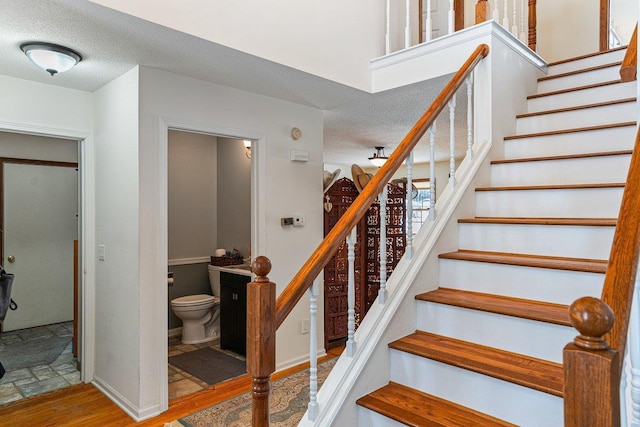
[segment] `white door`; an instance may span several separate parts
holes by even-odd
[[[7,331],[73,320],[73,243],[78,234],[78,172],[72,167],[26,164],[4,163],[4,240],[2,264],[9,273],[15,274],[11,297],[18,303],[18,309],[7,313],[2,329]]]

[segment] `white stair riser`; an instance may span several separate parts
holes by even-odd
[[[391,349],[391,380],[476,410],[518,425],[530,427],[546,427],[563,425],[563,402],[561,398],[462,369],[428,359]]]
[[[588,89],[529,99],[527,102],[527,112],[531,113],[549,110],[610,101],[621,99],[636,97],[636,89],[635,82],[624,83],[614,84]]]
[[[575,71],[600,65],[623,61],[626,51],[624,49],[608,53],[572,61],[567,62],[560,64],[549,66],[547,75],[549,76]]]
[[[573,340],[577,334],[576,330],[570,327],[553,324],[458,307],[421,301],[417,301],[417,329],[423,331],[471,342],[558,363],[562,363],[562,351],[565,345]]]
[[[557,78],[539,81],[537,88],[537,93],[542,93],[551,91],[562,90],[570,88],[588,85],[602,82],[620,79],[619,70],[621,66],[618,65],[592,71],[588,71]]]
[[[599,297],[601,293],[605,274],[498,264],[444,259],[440,259],[439,286],[449,288],[501,295],[511,297],[544,301],[561,304],[569,305],[582,296],[590,296]]]
[[[626,182],[631,155],[615,155],[579,158],[494,164],[491,168],[491,186],[508,186],[582,184]]]
[[[505,140],[504,144],[505,150],[505,159],[511,159],[572,154],[579,154],[625,150],[633,149],[636,131],[635,125],[588,131],[566,133],[546,136],[538,136],[509,140]]]
[[[393,420],[374,411],[368,409],[358,405],[358,426],[377,427],[406,427],[406,425]]]
[[[608,259],[613,238],[614,227],[598,226],[525,225],[521,224],[480,224],[464,223],[459,225],[459,249],[513,253],[523,253],[537,255],[569,257],[593,259]]]
[[[610,187],[604,188],[533,190],[476,191],[476,217],[523,217],[558,218],[562,217],[577,218],[617,218],[623,191],[623,187]]]
[[[634,102],[623,103],[561,112],[524,117],[516,119],[516,134],[525,134],[561,130],[591,126],[633,121],[636,119],[637,110],[636,112],[637,104]]]

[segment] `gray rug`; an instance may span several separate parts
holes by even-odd
[[[52,364],[60,355],[65,348],[70,343],[72,336],[67,337],[62,337],[40,338],[27,340],[7,345],[0,346],[0,362],[7,371],[36,366]]]
[[[169,364],[178,368],[211,385],[242,375],[246,373],[246,362],[233,357],[209,347],[206,347],[201,349],[169,357]]]

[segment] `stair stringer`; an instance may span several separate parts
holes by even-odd
[[[359,397],[388,383],[390,376],[388,343],[415,331],[416,313],[415,294],[437,288],[439,273],[438,254],[458,248],[458,218],[474,214],[475,208],[475,186],[489,182],[491,143],[485,142],[474,145],[473,160],[464,159],[456,172],[456,188],[452,191],[450,187],[444,189],[436,205],[437,217],[435,221],[425,223],[414,240],[414,251],[412,259],[402,258],[387,282],[387,303],[373,305],[355,333],[356,351],[352,358],[343,353],[320,389],[317,396],[319,411],[315,421],[310,421],[306,412],[298,426],[358,425],[358,414],[361,409],[355,403]]]

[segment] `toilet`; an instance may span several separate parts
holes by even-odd
[[[182,344],[195,344],[207,342],[219,338],[219,316],[220,294],[219,280],[217,278],[219,272],[210,265],[208,267],[210,285],[213,295],[204,294],[184,296],[171,300],[171,307],[174,313],[182,322]]]

